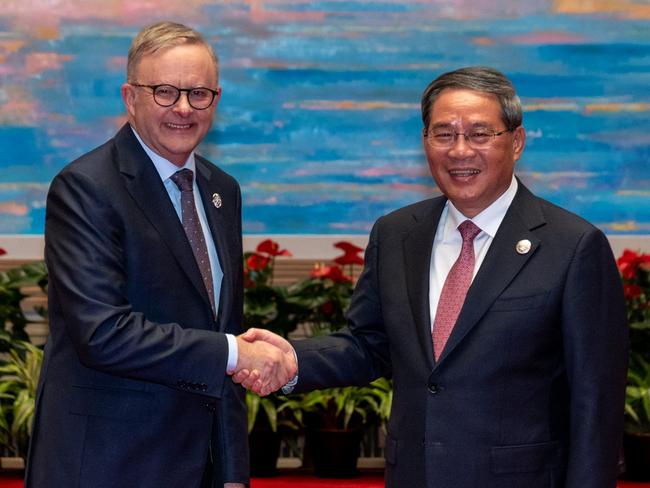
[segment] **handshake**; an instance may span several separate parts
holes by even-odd
[[[296,357],[293,348],[288,341],[276,334],[267,330],[251,328],[246,332],[236,337],[238,348],[238,358],[235,370],[229,372],[232,376],[234,382],[238,383],[261,396],[265,396],[279,389],[295,377],[297,370]]]

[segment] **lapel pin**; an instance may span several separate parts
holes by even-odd
[[[515,247],[516,252],[521,255],[526,254],[529,252],[532,246],[531,242],[527,239],[523,239],[523,240],[518,241]]]
[[[222,205],[222,200],[220,195],[218,194],[220,193],[214,193],[212,196],[212,202],[215,208],[220,208]]]

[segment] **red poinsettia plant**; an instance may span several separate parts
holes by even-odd
[[[316,263],[309,277],[288,286],[278,286],[273,283],[275,258],[279,256],[292,256],[288,250],[280,248],[279,244],[269,239],[260,243],[254,252],[246,253],[244,271],[245,297],[245,322],[247,326],[264,327],[286,336],[300,325],[306,325],[310,334],[317,334],[339,329],[345,324],[344,314],[349,305],[353,289],[354,265],[363,265],[363,259],[359,254],[363,249],[346,241],[336,242],[335,246],[343,251],[342,255],[335,258],[333,264]],[[344,271],[343,266],[348,267],[348,275]]]
[[[626,402],[625,409],[627,420],[626,430],[633,432],[650,432],[650,254],[640,253],[626,249],[617,261],[623,284],[630,335],[630,361],[628,371],[628,385],[626,389]]]
[[[630,324],[644,324],[646,328],[650,326],[650,254],[639,253],[626,249],[618,259],[617,263],[623,283],[624,291],[628,314],[628,320]]]

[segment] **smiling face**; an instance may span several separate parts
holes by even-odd
[[[189,105],[185,91],[172,107],[161,107],[154,100],[152,90],[148,88],[136,87],[127,83],[122,86],[122,96],[128,112],[128,119],[146,145],[158,154],[178,166],[183,166],[190,154],[203,139],[211,127],[215,109],[219,99],[218,94],[209,108],[202,110],[196,110]],[[207,49],[199,44],[183,44],[163,49],[144,56],[137,66],[132,82],[147,85],[169,84],[181,88],[203,87],[217,89],[217,69],[214,61]]]
[[[461,134],[450,148],[432,147],[427,141],[426,133],[423,136],[423,144],[431,173],[439,188],[466,217],[474,217],[496,200],[506,191],[511,182],[515,164],[522,154],[525,143],[525,132],[521,126],[511,132],[507,132],[496,137],[488,147],[481,149],[472,149]],[[506,129],[502,117],[501,107],[497,98],[491,94],[471,90],[450,88],[444,90],[439,94],[431,108],[429,131],[435,127],[444,127],[459,133],[466,133],[476,129],[486,129],[498,132]]]

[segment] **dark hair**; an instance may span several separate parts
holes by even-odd
[[[429,128],[431,108],[440,93],[446,89],[466,89],[496,95],[502,110],[502,120],[508,130],[514,130],[522,124],[523,117],[521,103],[512,83],[504,74],[495,69],[488,67],[474,66],[460,69],[442,74],[428,85],[423,94],[421,100],[422,118],[425,130]]]

